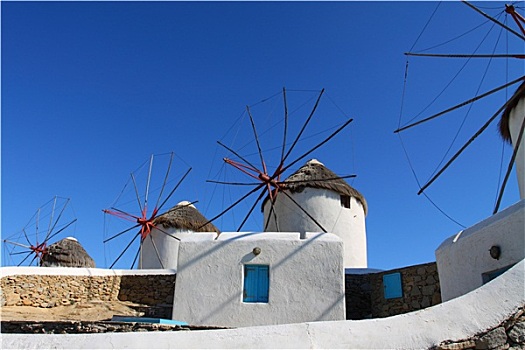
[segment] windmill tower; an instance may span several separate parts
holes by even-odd
[[[317,160],[313,159],[309,161],[302,167],[283,182],[285,195],[276,196],[273,208],[269,196],[263,203],[264,220],[267,232],[300,232],[302,236],[306,232],[317,232],[324,231],[336,234],[344,241],[344,268],[367,268],[367,251],[365,217],[367,213],[367,204],[363,195],[349,185],[343,180]]]
[[[519,190],[520,192],[520,199],[525,199],[525,136],[523,136],[525,124],[525,81],[518,88],[514,94],[509,100],[500,120],[499,126],[499,130],[502,137],[513,145],[515,156],[515,164],[517,173]]]
[[[190,202],[182,201],[165,213],[155,218],[153,222],[154,227],[151,231],[150,235],[144,239],[141,250],[139,264],[139,268],[144,269],[177,269],[178,252],[180,240],[197,232],[213,232],[220,233],[220,231],[203,216]]]

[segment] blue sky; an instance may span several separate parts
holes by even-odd
[[[173,178],[176,182],[191,165],[192,170],[165,208],[184,200],[192,201],[205,216],[212,218],[248,189],[209,183],[205,180],[250,181],[224,166],[221,159],[232,155],[216,141],[236,149],[254,139],[244,108],[249,104],[260,132],[283,116],[280,93],[285,86],[291,107],[307,106],[294,113],[292,136],[307,116],[313,99],[323,87],[326,91],[303,141],[297,146],[295,156],[300,155],[350,117],[354,121],[325,146],[290,170],[288,175],[310,158],[316,158],[339,175],[356,174],[357,178],[348,180],[368,200],[367,228],[369,267],[385,269],[433,261],[435,248],[445,239],[463,228],[442,214],[425,196],[416,194],[419,188],[410,166],[422,183],[429,178],[452,143],[447,159],[514,93],[515,86],[471,106],[401,133],[411,163],[406,158],[400,139],[393,131],[413,119],[421,119],[523,75],[523,63],[517,60],[457,59],[409,57],[406,85],[407,50],[440,53],[523,53],[522,43],[459,2],[218,2],[1,2],[2,118],[2,238],[10,237],[23,229],[37,209],[56,195],[71,199],[67,213],[78,220],[66,234],[76,236],[100,268],[109,265],[108,250],[114,253],[124,248],[125,242],[104,244],[103,240],[119,229],[113,219],[110,224],[101,210],[112,206],[133,171],[155,154],[175,153]],[[491,215],[500,182],[511,155],[511,148],[499,139],[495,121],[425,193],[447,215],[467,227]],[[215,223],[223,231],[234,230],[255,199],[251,199]],[[280,147],[281,129],[270,129],[263,145],[270,165],[276,165],[271,150]],[[510,18],[505,19],[503,2],[474,3],[514,28]],[[520,200],[513,172],[503,199],[502,209]],[[244,230],[261,230],[259,210]],[[162,178],[166,156],[161,156],[153,172]]]

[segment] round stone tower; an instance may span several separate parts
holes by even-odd
[[[180,240],[197,232],[220,232],[212,223],[204,224],[208,221],[190,202],[184,201],[179,203],[168,211],[154,219],[153,224],[156,226],[146,238],[143,242],[139,260],[139,269],[176,269],[177,265],[179,245]]]
[[[515,163],[517,174],[518,183],[520,194],[520,199],[525,199],[525,132],[523,132],[525,120],[525,82],[523,82],[508,102],[508,104],[502,115],[499,125],[500,133],[504,140],[512,143],[514,149],[519,148],[515,159]],[[523,135],[520,140],[518,140],[521,132]]]
[[[365,197],[321,163],[315,159],[309,161],[295,173],[285,180],[285,193],[278,193],[272,208],[271,200],[267,197],[263,204],[265,231],[270,232],[300,232],[303,236],[304,232],[323,232],[323,229],[340,237],[344,244],[344,262],[345,268],[367,268],[367,251],[365,217],[367,213],[367,205]]]

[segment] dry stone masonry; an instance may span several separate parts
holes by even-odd
[[[1,289],[0,306],[28,306],[44,308],[48,308],[86,302],[123,301],[128,301],[143,305],[147,315],[154,317],[171,317],[175,279],[175,273],[165,275],[142,275],[120,276],[116,275],[106,276],[42,275],[16,275],[3,277],[0,283]]]
[[[439,280],[436,263],[435,262],[375,273],[354,275],[347,274],[345,284],[347,319],[381,318],[414,311],[429,307],[441,303],[441,297],[439,284]],[[383,276],[397,272],[401,273],[402,296],[398,298],[386,299],[384,293]]]
[[[418,265],[377,273],[371,276],[372,296],[371,294],[372,308],[372,317],[386,317],[418,310],[439,304],[441,302],[441,298],[437,268],[435,263],[428,263],[426,264]],[[384,295],[383,280],[383,275],[400,272],[403,291],[403,295],[401,298],[385,299]]]

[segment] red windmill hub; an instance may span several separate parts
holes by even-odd
[[[141,241],[144,241],[154,228],[158,228],[152,223],[157,216],[159,210],[156,207],[149,218],[147,216],[147,208],[143,209],[140,217],[133,215],[117,209],[113,208],[111,209],[104,209],[103,212],[129,221],[138,223],[136,227],[140,226],[140,231]]]
[[[42,242],[44,243],[37,244],[36,246],[32,245],[30,246],[30,250],[35,254],[38,259],[42,259],[43,255],[47,253],[47,246],[46,242]]]
[[[272,176],[268,175],[265,163],[263,161],[263,171],[251,166],[227,158],[222,159],[227,163],[244,173],[253,178],[260,181],[266,188],[269,196],[273,203],[275,197],[279,191],[284,189],[284,185],[280,181],[280,176],[282,173],[282,165],[280,165]]]

